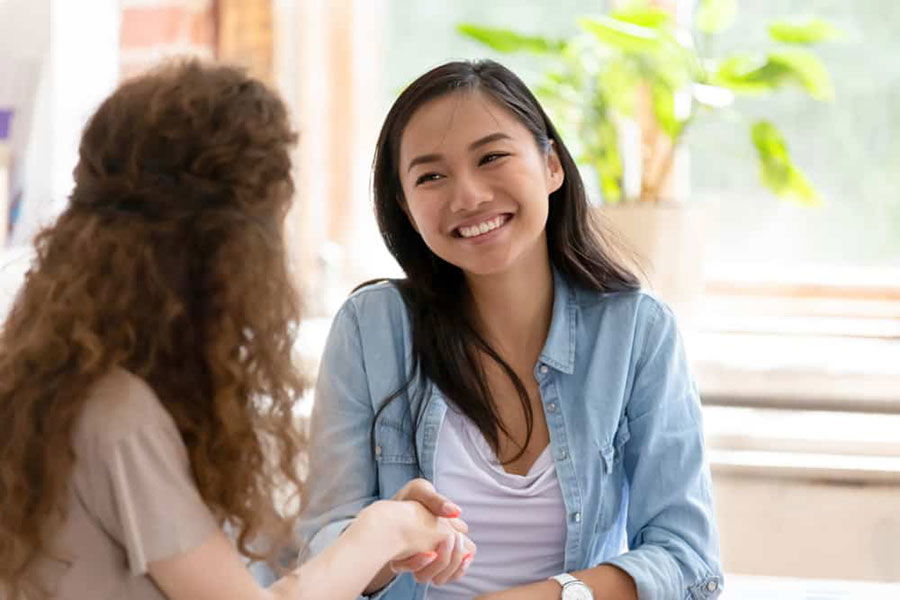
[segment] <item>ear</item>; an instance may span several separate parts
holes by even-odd
[[[554,141],[550,139],[550,145],[546,155],[547,180],[548,186],[547,193],[550,194],[561,188],[565,178],[565,174],[560,160],[556,150],[556,146]]]

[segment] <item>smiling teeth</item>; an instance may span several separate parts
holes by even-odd
[[[505,218],[501,215],[492,219],[470,227],[460,227],[459,230],[460,235],[464,238],[469,238],[484,234],[498,228],[505,222]]]

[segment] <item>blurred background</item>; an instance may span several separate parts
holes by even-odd
[[[375,227],[369,190],[373,142],[385,112],[404,84],[446,60],[490,57],[511,66],[536,91],[577,155],[593,200],[622,252],[643,274],[647,286],[677,309],[700,390],[728,583],[725,598],[900,598],[900,534],[900,60],[900,4],[895,0],[553,0],[454,0],[0,0],[0,305],[7,306],[30,262],[30,240],[66,203],[81,128],[98,103],[122,80],[169,56],[189,54],[241,64],[282,92],[302,137],[296,155],[297,198],[287,226],[294,265],[307,302],[302,352],[313,369],[332,313],[355,285],[368,278],[400,276]]]

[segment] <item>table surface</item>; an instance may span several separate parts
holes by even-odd
[[[726,575],[725,589],[721,600],[900,600],[900,583],[887,583],[790,578],[735,575]]]

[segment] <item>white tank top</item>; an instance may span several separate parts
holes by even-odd
[[[476,426],[467,417],[449,407],[442,425],[436,449],[434,483],[437,490],[463,508],[462,517],[470,527],[469,537],[477,544],[477,553],[466,574],[456,582],[430,587],[427,596],[428,600],[468,600],[477,595],[535,582],[563,572],[566,535],[566,511],[549,444],[525,476],[506,473],[490,446]]]

